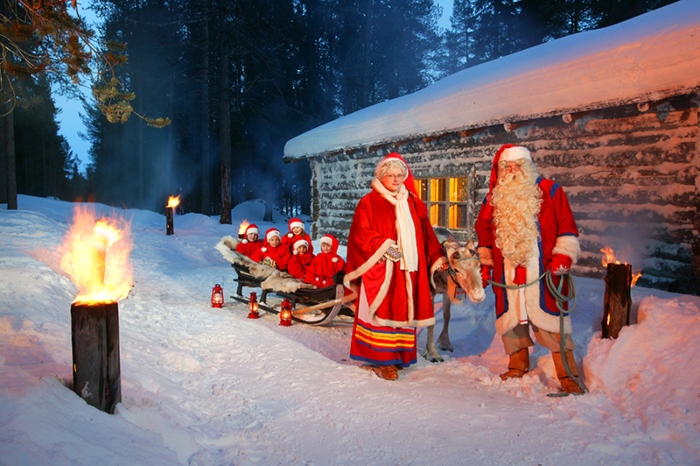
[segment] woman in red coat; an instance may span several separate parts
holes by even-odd
[[[448,264],[442,248],[431,227],[426,206],[416,195],[413,177],[404,159],[398,153],[390,153],[378,164],[371,186],[372,190],[360,200],[355,211],[348,238],[346,272],[344,282],[354,303],[355,315],[350,354],[350,358],[363,362],[379,376],[390,381],[398,378],[397,368],[407,367],[417,361],[415,328],[433,325],[435,321],[431,288],[432,273]]]

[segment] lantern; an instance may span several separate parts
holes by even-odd
[[[249,311],[248,318],[252,319],[256,319],[259,318],[258,304],[257,299],[257,295],[255,292],[251,292],[248,305],[249,309]]]
[[[284,299],[281,305],[280,314],[279,312],[280,320],[279,326],[292,326],[292,307],[291,303],[288,299]]]
[[[213,308],[222,308],[224,302],[223,289],[219,284],[215,284],[212,290],[211,300],[211,304]]]

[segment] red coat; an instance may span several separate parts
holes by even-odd
[[[567,198],[562,188],[551,180],[540,178],[536,181],[542,194],[542,202],[538,220],[540,237],[538,244],[539,253],[527,266],[527,283],[534,281],[549,267],[554,253],[568,254],[575,263],[580,251],[577,226]],[[493,270],[493,280],[499,283],[512,284],[513,274],[513,267],[507,267],[501,251],[495,244],[495,234],[492,220],[494,208],[489,201],[490,193],[484,201],[475,224],[475,230],[478,237],[478,247],[492,250]],[[559,333],[559,313],[554,298],[547,289],[545,281],[541,280],[538,285],[529,286],[525,290],[526,308],[529,319],[537,326],[552,333]],[[496,323],[497,333],[502,334],[516,326],[520,320],[509,309],[509,303],[513,303],[517,292],[494,286],[497,319]],[[571,333],[570,319],[567,317],[565,333]],[[564,294],[569,293],[565,287]]]
[[[277,247],[271,247],[266,239],[263,246],[260,250],[259,258],[258,262],[262,262],[264,259],[269,258],[275,261],[276,268],[283,271],[287,270],[289,259],[291,258],[291,254],[288,249],[281,244]]]
[[[258,263],[260,259],[260,250],[263,246],[263,242],[259,241],[251,242],[246,239],[244,239],[236,245],[235,251],[240,253],[252,259]]]
[[[326,253],[320,252],[316,256],[307,269],[304,281],[319,288],[323,288],[334,285],[334,275],[343,270],[346,263],[341,256],[333,252]]]
[[[315,257],[313,253],[309,252],[303,254],[293,254],[290,259],[288,263],[288,272],[295,278],[303,280],[305,278],[307,269]]]
[[[418,255],[418,271],[409,273],[400,269],[400,262],[379,261],[390,246],[398,241],[395,206],[373,190],[359,201],[355,211],[348,238],[345,284],[355,296],[359,296],[360,285],[364,284],[374,324],[394,327],[417,326],[427,326],[435,324],[430,278],[432,272],[442,261],[444,254],[443,249],[433,231],[425,204],[412,193],[408,196],[408,203],[415,230],[415,237]]]

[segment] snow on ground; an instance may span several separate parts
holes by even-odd
[[[394,382],[383,381],[348,359],[350,327],[347,323],[322,328],[305,325],[279,326],[277,316],[248,320],[245,305],[228,300],[223,310],[209,307],[213,284],[222,282],[227,296],[234,291],[232,268],[213,247],[223,235],[234,234],[238,223],[246,218],[266,230],[261,202],[249,202],[234,209],[234,226],[220,225],[217,219],[195,214],[175,216],[175,236],[165,236],[165,216],[156,213],[97,206],[98,212],[132,219],[134,286],[128,298],[119,303],[122,400],[113,416],[94,409],[72,392],[70,306],[77,289],[60,270],[57,250],[71,222],[73,204],[20,195],[18,211],[0,211],[0,465],[301,464],[314,465],[459,464],[644,464],[700,464],[700,344],[700,298],[634,287],[633,324],[623,329],[618,340],[600,340],[604,281],[577,277],[579,301],[573,317],[578,360],[582,358],[589,394],[580,397],[548,398],[557,386],[549,354],[537,346],[532,354],[533,372],[521,380],[501,382],[497,374],[507,366],[499,338],[494,338],[492,294],[485,303],[454,306],[451,335],[455,350],[439,365],[421,359]],[[286,219],[276,216],[276,225],[286,231]],[[419,333],[420,346],[425,344],[425,332]]]

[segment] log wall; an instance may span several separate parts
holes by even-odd
[[[345,242],[356,203],[368,191],[376,162],[389,152],[397,151],[406,158],[416,177],[468,176],[476,169],[477,189],[475,200],[478,208],[486,193],[493,155],[503,143],[521,144],[529,148],[540,171],[564,187],[578,223],[583,254],[574,271],[579,275],[597,277],[604,276],[600,248],[612,246],[621,261],[631,263],[634,271],[643,271],[639,285],[698,295],[700,288],[700,241],[697,234],[700,229],[700,151],[698,105],[700,101],[696,93],[651,103],[648,110],[645,106],[634,104],[580,113],[498,125],[426,138],[416,137],[380,146],[349,150],[311,159],[313,174],[312,231],[314,238],[329,232]]]

